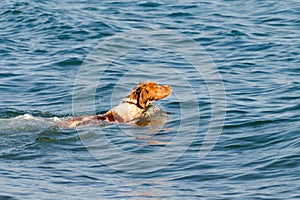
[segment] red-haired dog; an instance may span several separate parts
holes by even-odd
[[[82,125],[85,125],[95,123],[99,121],[118,122],[120,123],[124,122],[128,122],[134,119],[141,117],[146,110],[149,105],[153,102],[165,98],[171,94],[171,87],[167,85],[161,86],[154,82],[147,82],[149,81],[138,84],[132,92],[124,99],[123,99],[119,105],[113,108],[104,114],[100,115],[79,117],[70,119],[65,126],[71,128]]]

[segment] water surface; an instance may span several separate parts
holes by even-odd
[[[157,199],[300,199],[299,157],[300,99],[299,85],[300,71],[299,24],[300,4],[297,0],[277,1],[270,0],[230,1],[140,1],[87,1],[83,2],[63,1],[26,1],[4,0],[0,8],[0,89],[1,93],[0,104],[0,199],[7,199]],[[226,117],[222,133],[212,151],[204,158],[199,158],[199,151],[211,120],[212,102],[204,75],[200,76],[191,62],[167,48],[159,48],[148,39],[128,43],[127,37],[113,47],[114,53],[121,55],[104,68],[106,61],[92,56],[105,40],[133,30],[150,30],[154,29],[175,31],[198,43],[199,47],[203,47],[221,74],[226,94]],[[81,107],[75,107],[75,114],[91,114],[104,112],[119,102],[139,81],[152,80],[172,85],[173,95],[155,104],[163,111],[162,122],[146,126],[126,124],[103,126],[83,127],[78,130],[61,128],[55,123],[54,118],[63,119],[73,114],[74,92],[80,97]],[[94,68],[86,80],[96,80],[93,101],[89,98],[91,94],[82,81],[81,85],[75,84],[80,71],[90,60]],[[103,136],[110,139],[116,149],[106,148],[103,143],[95,141]],[[193,56],[198,52],[191,52],[184,41],[170,40],[168,45],[182,43],[182,48]],[[86,145],[86,141],[95,142],[96,156]],[[170,150],[168,146],[179,134],[181,141]],[[169,149],[171,157],[155,157],[152,155],[164,155]],[[100,77],[97,73],[97,66],[106,72]],[[123,149],[125,154],[115,154],[119,148]],[[140,172],[134,173],[127,172],[132,167]],[[158,169],[146,170],[154,164]],[[203,52],[199,52],[199,58],[203,61]]]

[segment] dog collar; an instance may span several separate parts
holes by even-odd
[[[123,99],[122,103],[127,103],[135,105],[137,105],[137,102],[136,101],[124,100]]]

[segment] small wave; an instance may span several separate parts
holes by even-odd
[[[3,135],[10,135],[15,132],[25,131],[26,132],[32,132],[44,130],[55,127],[57,128],[61,127],[59,125],[67,118],[65,117],[61,117],[55,116],[49,117],[39,116],[35,116],[32,114],[28,113],[22,114],[25,112],[13,111],[12,110],[8,111],[6,109],[5,114],[1,112],[0,125],[1,129],[0,134]],[[18,113],[22,113],[20,114],[18,116]]]
[[[232,124],[228,124],[224,125],[223,129],[229,129],[236,128],[249,127],[260,126],[268,124],[273,124],[278,122],[289,121],[289,119],[263,119],[261,120],[248,121],[238,122],[233,122]]]
[[[60,118],[56,116],[54,117],[48,118],[40,117],[36,117],[30,114],[23,114],[25,115],[21,115],[16,117],[10,120],[16,121],[15,120],[23,121],[22,120],[24,121],[39,122],[55,123],[58,122],[62,122],[63,120],[63,118]]]

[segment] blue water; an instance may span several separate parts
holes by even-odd
[[[300,199],[300,141],[299,137],[300,123],[300,34],[300,2],[295,0],[278,1],[272,0],[260,1],[256,0],[182,1],[58,1],[3,0],[0,9],[0,199],[221,199]],[[150,118],[151,123],[98,125],[69,129],[58,126],[55,120],[64,120],[70,116],[102,113],[118,103],[138,82],[148,80],[171,85],[174,91],[171,96],[156,103]]]

